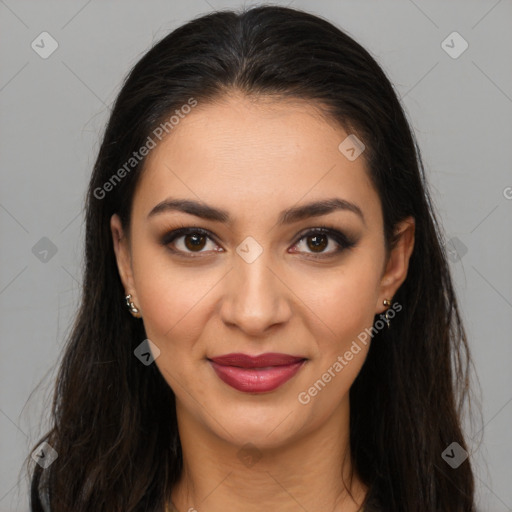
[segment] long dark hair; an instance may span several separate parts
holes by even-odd
[[[354,467],[368,487],[367,508],[400,512],[468,512],[474,510],[474,482],[469,458],[455,469],[443,461],[442,452],[454,441],[467,450],[462,431],[462,409],[468,395],[469,350],[444,249],[443,238],[428,190],[420,150],[393,87],[373,57],[353,39],[326,20],[303,11],[275,6],[261,6],[239,12],[219,11],[197,18],[178,28],[154,45],[129,72],[112,110],[89,185],[86,203],[85,263],[81,303],[61,361],[53,401],[51,428],[34,447],[47,440],[59,456],[46,470],[27,458],[31,479],[31,511],[42,512],[44,499],[50,503],[52,512],[120,512],[161,510],[182,470],[182,454],[176,419],[174,394],[154,364],[146,368],[132,353],[146,337],[142,321],[129,316],[115,258],[109,220],[117,212],[128,232],[133,194],[144,165],[144,159],[126,166],[135,151],[144,146],[158,127],[190,100],[206,103],[236,90],[246,94],[303,99],[321,107],[326,116],[365,142],[368,171],[381,199],[386,243],[392,248],[395,224],[411,215],[416,221],[415,245],[407,277],[393,299],[404,307],[392,322],[392,327],[376,333],[364,365],[351,388],[350,447]]]

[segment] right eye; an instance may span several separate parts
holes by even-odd
[[[199,254],[207,251],[202,250],[210,239],[213,243],[213,239],[210,232],[201,228],[191,227],[186,228],[182,228],[171,231],[165,234],[162,240],[162,244],[166,246],[174,253],[179,253],[186,256],[189,256],[195,253]],[[213,248],[213,252],[220,252],[221,250]]]

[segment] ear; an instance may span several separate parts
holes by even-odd
[[[131,261],[131,254],[128,237],[126,235],[123,230],[120,218],[116,213],[111,218],[110,223],[113,240],[113,243],[119,274],[125,290],[126,295],[131,294],[131,300],[136,305],[138,304],[134,282]]]
[[[409,217],[398,224],[395,231],[397,239],[396,245],[391,249],[381,281],[378,302],[376,306],[376,313],[381,313],[387,309],[383,304],[384,299],[392,300],[398,289],[405,280],[407,275],[410,257],[413,251],[415,234],[415,222],[413,217]]]

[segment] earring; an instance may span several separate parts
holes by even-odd
[[[137,309],[137,308],[131,300],[131,294],[127,294],[125,298],[126,304],[129,309],[131,314],[135,317],[137,318],[141,315],[137,315],[139,314],[139,309]]]
[[[387,324],[387,327],[390,328],[390,319],[388,310],[386,310],[385,315],[385,320]],[[384,299],[383,302],[384,307],[385,305],[389,309],[390,305],[391,307],[391,303],[388,299]]]

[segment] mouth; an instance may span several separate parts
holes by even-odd
[[[208,360],[217,375],[223,382],[240,391],[250,393],[257,393],[268,392],[278,388],[293,377],[302,367],[308,358],[301,356],[295,356],[277,353],[268,353],[257,356],[252,356],[245,354],[237,353],[208,358]]]

